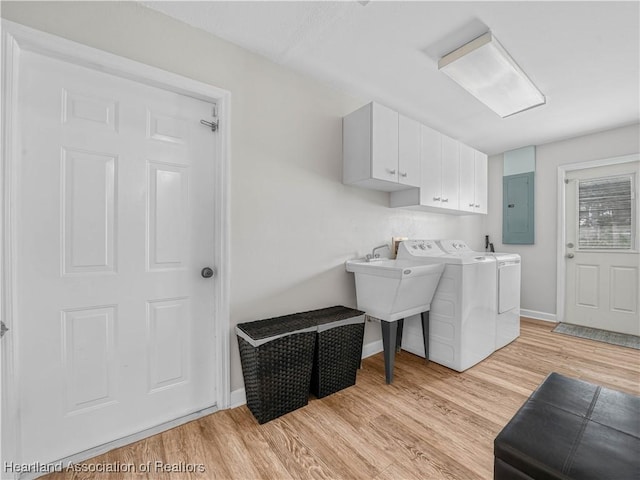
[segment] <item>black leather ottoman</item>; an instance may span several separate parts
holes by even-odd
[[[640,397],[620,392],[557,374],[552,372],[525,403],[495,439],[494,444],[494,476],[495,480],[520,479],[630,480],[640,478]]]

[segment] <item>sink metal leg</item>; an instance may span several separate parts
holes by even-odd
[[[396,339],[396,353],[400,352],[402,344],[403,328],[404,323],[404,319],[401,319],[397,321],[398,325]]]
[[[385,369],[385,378],[387,384],[391,384],[393,380],[393,373],[395,357],[397,337],[397,333],[398,321],[393,322],[381,321],[381,327],[382,331]]]
[[[429,311],[421,312],[422,328],[423,339],[425,354],[425,359],[428,364],[429,360]]]

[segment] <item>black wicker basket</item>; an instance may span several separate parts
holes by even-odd
[[[237,325],[236,330],[239,346],[248,407],[259,423],[264,423],[303,406],[307,405],[316,338],[316,327],[313,320],[297,314],[252,322]]]
[[[336,306],[311,312],[306,312],[301,315],[314,320],[318,326],[310,391],[318,398],[324,397],[355,384],[357,371],[360,364],[362,355],[365,314],[361,311],[341,306]]]

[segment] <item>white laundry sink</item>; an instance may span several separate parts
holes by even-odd
[[[444,268],[443,264],[423,265],[404,259],[386,259],[370,261],[363,260],[346,261],[346,270],[355,274],[356,292],[358,309],[365,311],[370,316],[386,321],[391,322],[430,310],[430,304]]]

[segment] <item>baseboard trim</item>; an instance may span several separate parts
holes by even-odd
[[[557,323],[557,318],[556,314],[524,309],[521,308],[520,313],[521,316],[538,320],[541,320],[549,322]]]
[[[363,359],[379,353],[383,351],[383,343],[381,339],[377,341],[371,342],[363,346],[362,357]]]
[[[246,404],[246,393],[245,388],[241,388],[231,392],[230,397],[230,402],[229,407],[230,409],[238,407]]]

